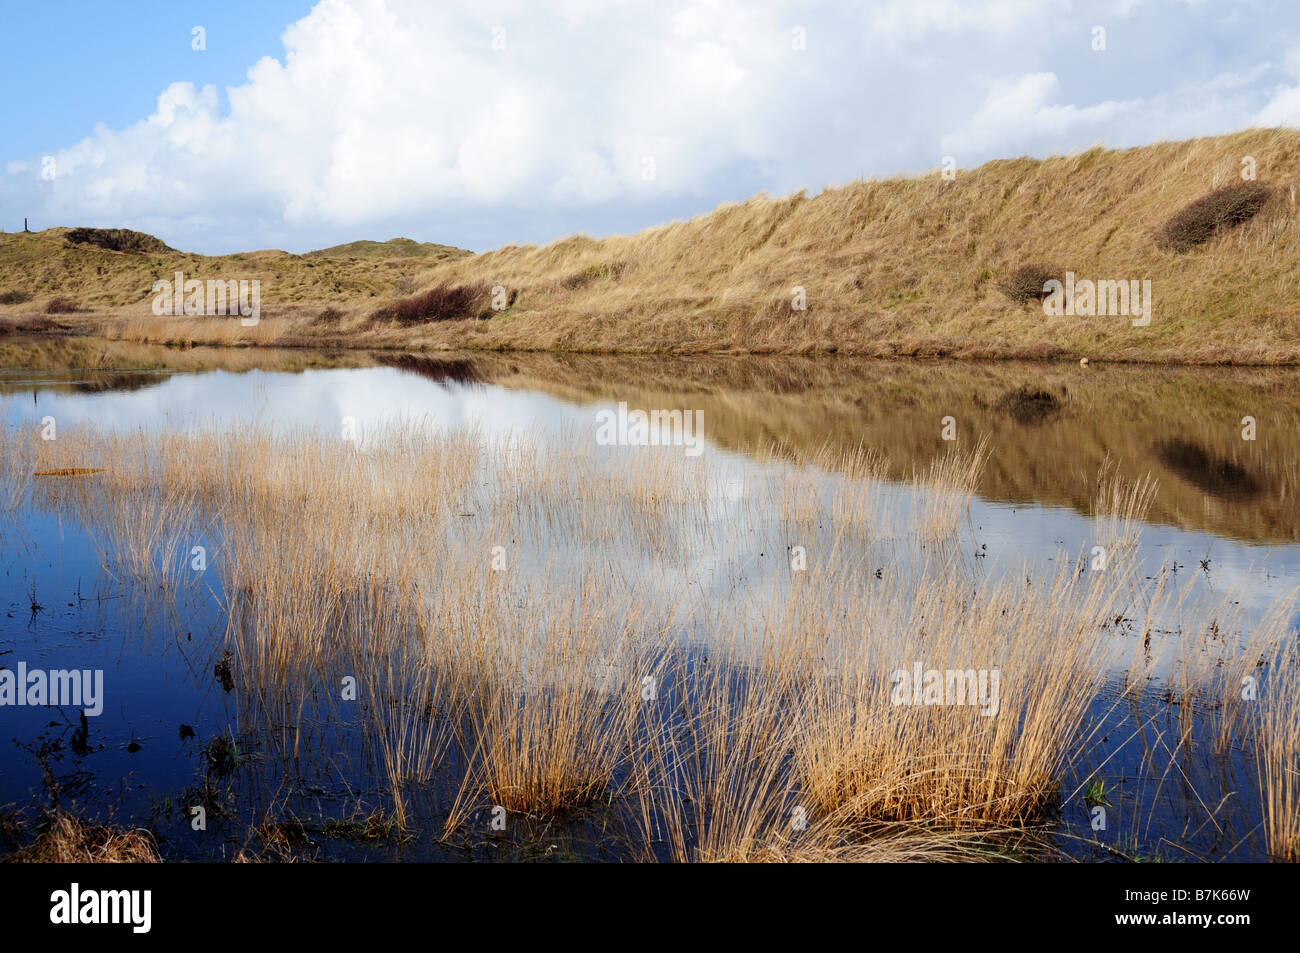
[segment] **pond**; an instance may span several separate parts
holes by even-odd
[[[83,816],[152,829],[164,858],[227,859],[246,853],[345,859],[622,859],[744,856],[708,793],[735,779],[744,746],[774,736],[771,773],[742,779],[768,826],[811,815],[825,855],[926,820],[908,783],[877,804],[862,785],[961,741],[963,758],[992,763],[1035,796],[1005,813],[978,808],[967,780],[942,788],[959,847],[996,855],[1011,849],[989,831],[1031,827],[1030,856],[1258,860],[1285,853],[1286,827],[1268,823],[1270,752],[1258,699],[1291,675],[1300,566],[1300,371],[739,358],[187,350],[35,343],[0,371],[6,461],[0,466],[0,667],[102,673],[102,711],[87,719],[71,704],[5,705],[0,802],[30,811],[56,804]],[[901,671],[1001,671],[1001,713],[1023,730],[1019,743],[986,737],[977,721],[926,722],[908,762],[873,749],[919,726],[868,700]],[[716,692],[736,714],[714,742],[687,750],[683,738],[709,708],[689,692]],[[1025,753],[1043,699],[1078,699],[1061,737]],[[527,732],[543,733],[584,782],[552,785]],[[819,727],[850,739],[811,747],[785,735]],[[826,683],[864,693],[847,711],[830,702]],[[826,792],[849,786],[867,800],[850,810]],[[978,798],[1008,799],[999,775]],[[580,668],[582,689],[558,686]]]

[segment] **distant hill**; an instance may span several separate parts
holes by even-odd
[[[61,232],[68,243],[76,245],[93,245],[107,250],[133,254],[154,254],[173,253],[177,251],[154,236],[148,234],[127,229],[112,229],[82,227],[65,229],[52,229],[56,234]]]
[[[54,298],[68,299],[78,312],[130,308],[137,312],[153,298],[153,283],[160,279],[171,280],[177,271],[196,279],[259,279],[267,306],[338,306],[393,294],[395,289],[412,287],[426,271],[473,255],[455,247],[400,238],[385,242],[359,241],[300,255],[273,249],[212,256],[179,251],[152,235],[127,229],[87,227],[52,227],[41,231],[0,233],[0,315],[40,313]]]
[[[465,257],[474,254],[469,251],[451,246],[426,242],[420,243],[411,239],[398,237],[384,242],[361,240],[309,252],[302,257],[311,258],[420,258],[449,259]]]

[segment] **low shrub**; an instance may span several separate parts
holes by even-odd
[[[405,325],[453,320],[463,320],[483,316],[491,290],[484,284],[460,285],[445,282],[425,292],[395,301],[379,308],[371,316],[373,321],[393,321]]]
[[[1011,301],[1022,305],[1034,301],[1041,301],[1045,296],[1044,286],[1047,281],[1060,278],[1061,272],[1055,269],[1035,264],[1020,267],[998,283],[998,287]]]
[[[1269,198],[1271,190],[1259,182],[1244,182],[1223,187],[1208,194],[1185,207],[1167,221],[1160,232],[1161,244],[1174,251],[1185,251],[1204,243],[1220,230],[1234,227],[1254,217]]]
[[[72,299],[61,297],[57,297],[50,300],[46,305],[44,310],[46,314],[60,314],[73,313],[81,310],[76,303]]]

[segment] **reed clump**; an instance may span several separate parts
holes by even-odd
[[[153,834],[145,830],[98,823],[79,818],[64,810],[53,810],[45,815],[38,824],[39,832],[32,843],[0,860],[22,863],[154,863],[161,861]]]
[[[1266,838],[1270,854],[1279,859],[1293,862],[1300,859],[1300,662],[1293,644],[1276,649],[1269,661],[1268,672],[1260,681],[1255,738],[1256,759],[1259,774]]]

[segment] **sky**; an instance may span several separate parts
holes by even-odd
[[[0,102],[0,228],[90,225],[144,230],[183,250],[213,254],[273,247],[299,252],[361,238],[409,237],[483,251],[506,244],[541,243],[573,233],[618,234],[707,212],[721,203],[841,185],[860,178],[924,172],[950,161],[966,169],[993,158],[1070,153],[1096,145],[1124,147],[1265,126],[1300,126],[1300,2],[1289,0],[871,0],[361,0],[122,3],[0,0],[0,60],[6,67]]]

